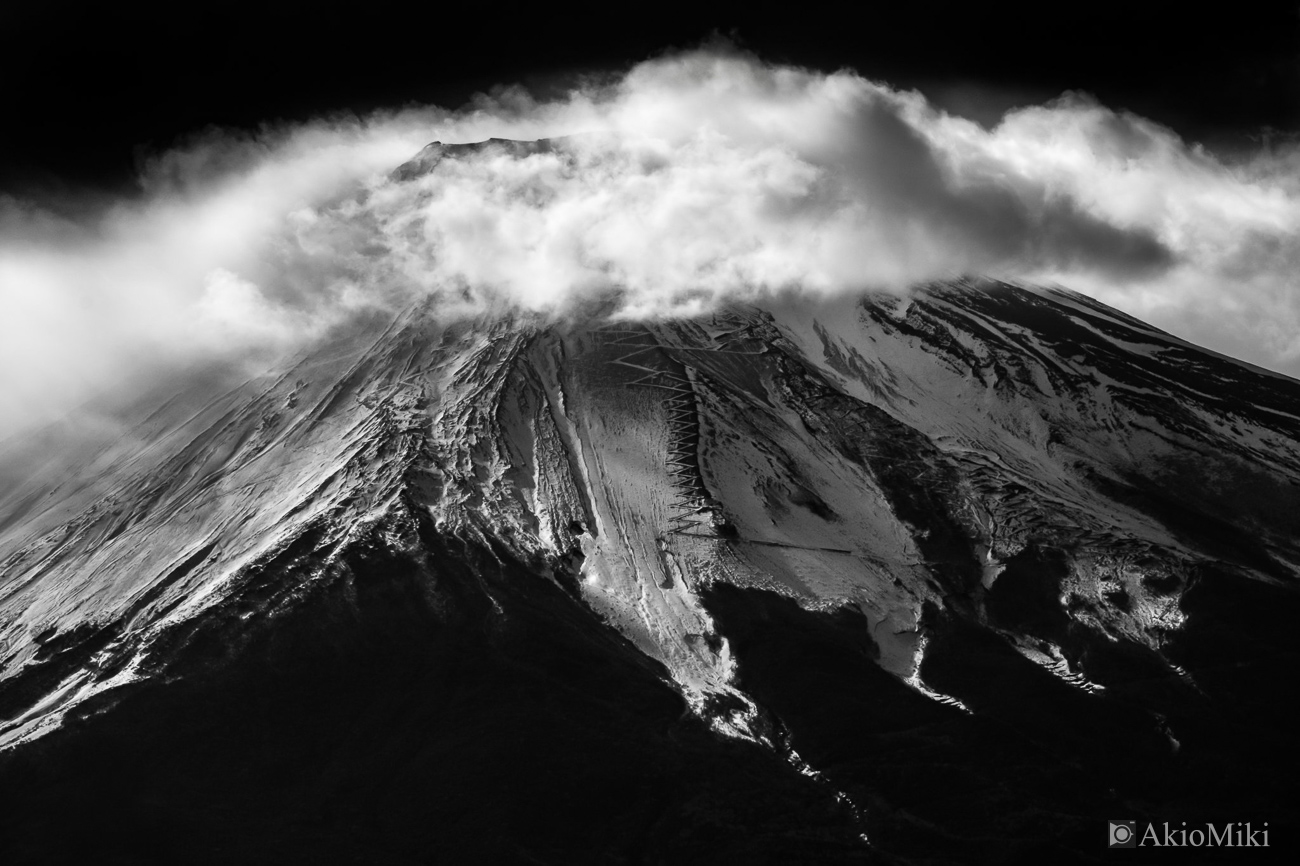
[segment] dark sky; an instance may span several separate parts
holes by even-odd
[[[2,116],[0,123],[0,190],[35,194],[87,188],[129,189],[139,155],[210,125],[252,127],[264,121],[419,102],[455,107],[492,84],[518,82],[544,91],[576,72],[625,67],[664,49],[694,46],[715,32],[729,34],[764,58],[827,69],[850,66],[873,78],[922,89],[942,105],[984,119],[995,118],[1007,105],[1041,101],[1069,89],[1089,90],[1110,106],[1129,108],[1216,147],[1242,143],[1265,127],[1300,129],[1300,3],[1220,4],[1212,14],[1189,12],[1190,4],[1086,3],[1024,7],[1001,4],[869,3],[642,3],[536,2],[526,5],[472,1],[411,3],[366,0],[345,6],[304,2],[82,3],[47,1],[0,5]]]

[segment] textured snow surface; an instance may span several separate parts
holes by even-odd
[[[268,615],[300,594],[363,531],[407,507],[427,510],[442,533],[482,542],[573,586],[594,613],[660,663],[694,708],[725,733],[767,743],[727,642],[700,598],[715,581],[775,590],[814,610],[856,609],[865,616],[881,667],[926,696],[967,709],[923,682],[928,612],[947,610],[991,622],[986,603],[1042,549],[1056,552],[1050,593],[1075,624],[1156,649],[1183,624],[1178,601],[1197,562],[1229,562],[1264,581],[1290,582],[1300,562],[1300,384],[1216,357],[1068,291],[959,284],[820,307],[773,302],[687,321],[640,323],[593,321],[551,326],[509,315],[441,325],[419,310],[345,337],[207,405],[165,404],[129,437],[53,482],[41,475],[0,498],[0,683],[12,696],[0,711],[0,744],[12,745],[49,731],[73,707],[136,677],[167,676],[170,627],[227,610],[253,592]],[[1025,655],[1081,690],[1098,690],[1046,636],[1005,618],[995,626]]]

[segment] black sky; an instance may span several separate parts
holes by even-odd
[[[0,5],[0,29],[6,44],[0,55],[0,191],[34,194],[89,188],[129,189],[140,156],[210,126],[253,128],[260,122],[420,102],[455,107],[493,84],[517,82],[541,91],[562,85],[576,73],[623,68],[665,49],[691,47],[715,33],[729,34],[764,58],[831,70],[845,65],[900,86],[920,88],[944,107],[990,121],[1009,105],[1039,102],[1069,89],[1089,91],[1110,106],[1129,109],[1172,126],[1186,137],[1218,147],[1242,146],[1265,129],[1300,130],[1300,2],[1222,5],[1211,13],[1190,13],[1188,4],[1086,3],[1037,6],[927,3],[679,3],[405,3],[371,0],[348,5],[236,0],[190,4],[50,2]]]

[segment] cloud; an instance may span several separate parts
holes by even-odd
[[[763,62],[723,44],[657,58],[544,103],[517,88],[500,90],[455,113],[432,107],[238,134],[209,133],[154,160],[143,173],[140,196],[60,217],[28,201],[0,200],[0,437],[62,417],[85,402],[135,394],[165,371],[218,366],[245,370],[316,337],[358,310],[432,296],[460,303],[504,302],[559,314],[593,298],[619,297],[624,316],[671,315],[782,290],[825,296],[977,273],[1070,285],[1211,348],[1300,374],[1300,194],[1298,150],[1290,144],[1228,162],[1182,140],[1170,129],[1075,94],[1007,113],[993,126],[942,112],[918,93],[897,90],[846,71],[829,74]],[[474,142],[493,137],[546,143],[421,147],[429,141]]]
[[[29,202],[0,197],[0,437],[62,418],[75,407],[127,399],[161,375],[197,365],[254,363],[319,331],[338,315],[339,304],[319,292],[294,297],[287,293],[290,274],[275,274],[261,265],[268,252],[283,240],[287,215],[360,190],[368,177],[405,159],[422,142],[435,112],[265,131],[258,137],[208,135],[153,161],[142,179],[143,194],[130,200],[91,203],[75,217],[58,216]]]

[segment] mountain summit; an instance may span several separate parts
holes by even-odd
[[[1300,383],[1211,354],[1071,291],[971,281],[819,304],[779,299],[676,320],[546,319],[515,312],[442,322],[421,306],[353,330],[208,404],[182,394],[71,474],[27,479],[0,503],[0,757],[6,862],[65,861],[93,852],[109,862],[448,862],[854,862],[1097,857],[1106,818],[1272,822],[1277,837],[1294,824],[1297,757],[1285,704],[1294,698],[1300,545]]]

